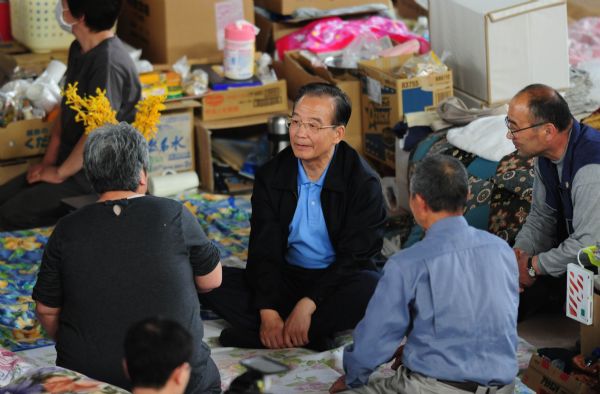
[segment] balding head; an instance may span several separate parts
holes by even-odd
[[[530,123],[540,123],[545,122],[553,124],[559,132],[563,132],[570,128],[572,117],[567,103],[561,95],[554,89],[546,85],[540,84],[533,84],[527,86],[517,93],[511,101],[511,103],[522,103],[526,104],[529,110],[530,118]]]

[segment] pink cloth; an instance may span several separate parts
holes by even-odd
[[[600,58],[600,18],[596,17],[589,17],[578,20],[569,26],[569,39],[570,43],[569,48],[569,61],[571,65],[576,66],[581,62],[590,60]]]
[[[412,39],[416,39],[420,42],[420,54],[428,52],[430,48],[429,43],[422,37],[411,32],[404,23],[379,16],[373,16],[365,19],[345,21],[338,17],[333,17],[317,20],[300,29],[277,40],[276,47],[281,60],[285,52],[293,50],[306,49],[316,53],[344,50],[357,36],[369,31],[378,39],[387,36],[400,44]]]

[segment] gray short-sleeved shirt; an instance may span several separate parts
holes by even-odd
[[[117,112],[116,116],[119,121],[133,122],[135,114],[135,106],[141,96],[141,87],[135,65],[126,50],[121,40],[115,36],[105,40],[84,54],[79,42],[75,40],[70,47],[66,77],[66,84],[78,83],[78,95],[83,96],[96,95],[97,88],[105,90],[112,107]],[[75,121],[75,112],[67,106],[64,97],[61,106],[61,122],[62,130],[58,164],[62,163],[68,156],[85,131],[83,124]]]

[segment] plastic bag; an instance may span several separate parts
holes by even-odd
[[[270,55],[264,52],[259,58],[256,63],[256,76],[259,78],[263,85],[275,82],[277,81],[277,77],[274,71],[271,67],[272,63],[272,59]]]
[[[187,56],[183,56],[173,65],[172,69],[181,76],[182,82],[182,88],[186,95],[191,96],[198,96],[204,94],[208,89],[209,82],[207,73],[201,69],[196,69],[191,72],[191,66],[188,62]]]
[[[356,68],[359,61],[364,60],[369,60],[377,57],[379,53],[385,50],[389,50],[393,46],[389,36],[378,37],[372,32],[367,31],[363,34],[356,37],[345,49],[342,54],[341,67],[346,68]]]
[[[429,43],[422,37],[411,32],[403,22],[379,16],[372,16],[365,19],[345,21],[338,17],[327,18],[315,21],[300,29],[277,40],[276,47],[279,59],[283,59],[283,54],[288,51],[293,50],[306,49],[316,53],[342,51],[358,37],[370,33],[378,39],[387,35],[399,44],[414,38],[420,42],[420,54],[428,52],[430,48]]]
[[[590,17],[588,18],[584,18],[571,24],[569,27],[569,61],[571,65],[576,66],[581,62],[590,60],[600,58],[600,17]]]
[[[401,78],[407,78],[422,77],[437,73],[442,73],[448,70],[447,66],[443,64],[434,52],[432,51],[424,55],[411,57],[401,67],[391,70],[393,74]]]

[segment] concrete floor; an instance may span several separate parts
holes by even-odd
[[[518,335],[537,348],[551,347],[568,348],[573,348],[579,338],[579,323],[567,317],[563,314],[540,313],[518,324]]]

